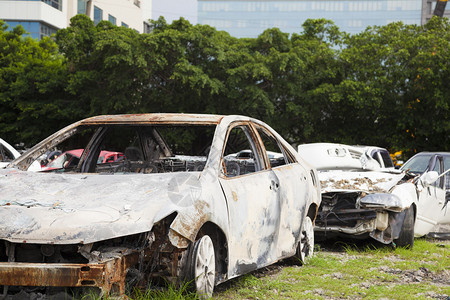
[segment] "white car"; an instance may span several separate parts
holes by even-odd
[[[20,156],[20,153],[13,147],[5,141],[4,140],[0,138],[0,168],[3,168],[7,166],[11,161]]]
[[[211,296],[215,286],[229,279],[266,266],[282,259],[295,256],[303,261],[313,253],[314,242],[313,225],[320,202],[320,188],[316,170],[302,159],[284,139],[266,124],[253,118],[238,116],[180,114],[103,115],[86,119],[68,126],[38,144],[11,164],[9,168],[0,171],[0,194],[0,286],[9,286],[3,294],[25,293],[29,291],[52,294],[67,290],[75,294],[99,291],[104,295],[123,295],[126,287],[143,286],[162,278],[175,282],[191,282],[201,296]],[[64,153],[80,148],[76,161],[70,164],[60,164],[36,173],[26,171],[32,162],[50,149],[57,149]],[[252,152],[252,162],[224,159],[230,154],[248,149]],[[98,158],[106,151],[122,155],[111,161]],[[282,153],[276,165],[272,164],[267,151]]]
[[[450,152],[420,152],[409,159],[400,169],[411,174],[417,175],[417,184],[420,188],[419,189],[418,209],[419,213],[416,220],[416,235],[424,235],[430,232],[438,233],[443,230],[449,233],[450,215],[450,211],[448,203],[450,200]],[[426,184],[427,181],[432,184]]]
[[[370,237],[382,243],[413,247],[414,237],[426,235],[438,222],[449,222],[450,213],[447,207],[442,207],[445,200],[445,193],[440,193],[436,191],[434,183],[437,176],[427,171],[421,175],[404,172],[394,169],[392,161],[387,150],[379,147],[361,146],[353,146],[329,143],[317,143],[298,146],[298,152],[303,158],[317,168],[321,184],[322,200],[315,226],[316,237],[320,239],[341,237],[362,238]],[[447,217],[435,218],[442,215]]]
[[[2,139],[0,137],[0,169],[4,168],[7,166],[14,160],[21,156],[21,154],[12,146]],[[36,172],[41,170],[41,166],[39,162],[40,161],[34,161],[30,166],[28,169],[29,171]]]

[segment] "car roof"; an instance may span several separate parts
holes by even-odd
[[[150,113],[146,114],[132,114],[110,115],[103,115],[91,117],[80,121],[81,125],[111,124],[160,124],[172,124],[176,123],[185,124],[218,124],[224,116],[220,115],[206,114],[193,114],[171,113]]]
[[[416,156],[428,155],[430,156],[435,155],[450,156],[450,152],[433,152],[423,151],[425,152],[420,152],[414,155],[413,157]]]

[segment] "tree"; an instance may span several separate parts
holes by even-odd
[[[399,23],[392,23],[385,26],[369,28],[362,33],[349,37],[346,41],[347,47],[343,50],[341,58],[345,65],[345,78],[339,86],[339,92],[346,101],[351,103],[357,115],[341,112],[340,115],[346,117],[346,135],[361,143],[369,143],[390,148],[406,150],[410,152],[428,150],[449,150],[449,113],[450,95],[448,91],[449,47],[448,20],[434,18],[426,26],[406,25]]]
[[[56,45],[50,38],[45,38],[38,42],[29,37],[25,37],[25,32],[20,25],[7,32],[8,26],[0,19],[0,136],[11,143],[23,142],[28,146],[32,145],[64,124],[70,119],[70,113],[66,110],[67,102],[64,97],[63,86],[64,78],[63,57],[58,54]]]
[[[351,35],[339,31],[332,21],[323,19],[307,20],[303,25],[303,33],[289,35],[276,28],[268,29],[256,38],[236,38],[206,25],[193,25],[182,18],[169,24],[162,18],[151,22],[151,33],[140,34],[132,29],[115,26],[105,20],[96,25],[86,16],[78,15],[71,19],[70,27],[57,31],[56,44],[50,39],[46,38],[39,42],[25,37],[21,26],[7,32],[5,23],[0,23],[0,135],[14,142],[23,141],[30,144],[68,123],[89,116],[102,114],[157,112],[178,112],[232,114],[242,114],[258,118],[270,124],[292,143],[331,142],[379,145],[395,150],[449,150],[449,58],[449,21],[445,18],[434,18],[424,26],[393,23],[383,26],[369,27],[359,34]]]
[[[142,36],[132,29],[114,26],[109,21],[103,21],[96,25],[86,15],[77,15],[72,18],[70,27],[57,31],[56,39],[60,52],[64,54],[67,60],[68,78],[66,91],[77,98],[77,115],[88,116],[100,114],[132,112],[140,108],[143,79],[149,71],[147,62],[144,58],[146,49],[142,48]]]
[[[342,79],[339,57],[339,46],[342,34],[331,21],[322,19],[318,20],[307,20],[303,25],[304,31],[300,34],[292,34],[290,41],[290,50],[281,54],[274,46],[270,60],[277,63],[271,65],[277,80],[273,82],[270,97],[275,104],[275,114],[270,123],[278,130],[291,142],[296,144],[312,142],[329,141],[334,141],[336,127],[328,127],[335,116],[333,109],[333,103],[339,100],[335,92],[335,87]]]

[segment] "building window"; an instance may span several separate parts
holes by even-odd
[[[108,18],[109,22],[110,22],[114,25],[116,25],[116,18],[113,16],[112,15],[108,15]]]
[[[94,20],[93,20],[96,25],[101,21],[103,20],[103,11],[99,8],[95,6],[94,7]]]
[[[83,14],[88,15],[87,8],[87,0],[78,0],[77,14]]]
[[[46,36],[50,36],[49,37],[53,34],[56,34],[57,30],[56,28],[45,25],[47,24],[40,23],[40,35],[39,33],[40,39],[41,39]]]
[[[128,28],[130,27],[126,24],[127,23],[122,22],[121,21],[121,26]]]
[[[62,0],[40,0],[43,2],[61,11],[62,11]]]
[[[8,27],[7,31],[12,31],[16,26],[21,25],[27,33],[26,35],[30,36],[35,39],[40,39],[39,22],[21,21],[11,21],[5,20],[9,27]]]
[[[26,35],[27,35],[35,39],[39,40],[46,36],[51,36],[51,35],[56,33],[57,29],[55,28],[39,22],[29,21],[6,21],[7,25],[9,26],[7,30],[9,31],[16,27],[16,26],[21,25],[27,33]]]
[[[151,31],[151,25],[147,22],[144,21],[143,24],[143,28],[144,28],[143,32],[146,33],[150,33]]]

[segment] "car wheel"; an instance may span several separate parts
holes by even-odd
[[[195,242],[191,250],[188,269],[189,269],[188,278],[192,286],[196,291],[200,298],[208,298],[212,296],[215,283],[215,254],[213,242],[209,236],[205,235]]]
[[[411,249],[413,248],[414,242],[414,226],[415,222],[414,215],[414,209],[411,205],[406,211],[405,216],[400,233],[399,238],[393,241],[397,245],[395,246],[403,247],[407,247]]]
[[[310,257],[312,257],[314,249],[314,235],[313,224],[310,217],[306,216],[303,222],[300,241],[298,245],[297,250],[296,257],[300,260],[302,264],[305,264]]]

